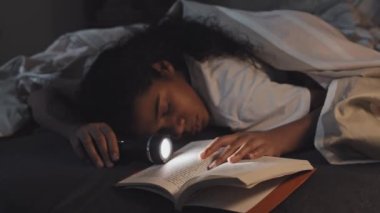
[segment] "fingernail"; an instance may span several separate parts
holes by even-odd
[[[205,152],[202,152],[200,155],[201,160],[202,159],[205,159]]]
[[[107,168],[109,168],[113,167],[113,163],[109,162],[106,163]]]
[[[98,163],[97,161],[97,165],[99,168],[103,168],[104,166],[104,164],[103,163],[99,161]]]
[[[227,158],[227,161],[230,163],[235,163],[236,161],[236,156],[231,156]]]
[[[119,159],[119,155],[117,153],[113,153],[112,156],[113,161],[118,161]]]
[[[213,161],[208,167],[208,169],[211,169],[215,167],[216,165],[216,161]]]
[[[230,163],[234,163],[232,157],[228,157],[230,158],[227,158],[227,161]]]

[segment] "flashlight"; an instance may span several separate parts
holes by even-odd
[[[137,158],[142,158],[154,164],[162,164],[167,162],[171,158],[173,151],[173,147],[171,138],[167,135],[157,134],[156,135],[152,135],[142,140],[120,140],[118,141],[121,153],[125,153],[129,156],[133,156]]]

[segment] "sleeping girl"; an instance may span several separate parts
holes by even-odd
[[[325,92],[319,85],[306,75],[294,72],[278,71],[257,59],[254,46],[245,40],[235,38],[232,33],[223,30],[210,20],[197,21],[169,19],[135,32],[120,44],[101,52],[80,84],[73,85],[65,84],[56,84],[56,88],[41,90],[32,94],[29,99],[35,119],[42,125],[65,136],[71,143],[78,156],[88,156],[97,167],[111,167],[120,159],[116,136],[125,135],[132,137],[157,133],[166,133],[178,137],[189,135],[195,135],[210,126],[221,126],[231,128],[232,134],[218,136],[202,153],[200,158],[206,158],[219,150],[222,150],[209,167],[214,167],[226,161],[236,162],[244,158],[254,159],[263,156],[279,156],[300,149],[307,140],[312,140],[321,106],[324,100]],[[45,104],[54,105],[53,109],[59,109],[57,113],[40,106]],[[76,116],[62,115],[67,109]]]

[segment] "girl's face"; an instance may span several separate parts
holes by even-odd
[[[134,106],[135,112],[134,112],[136,127],[136,133],[140,135],[159,133],[168,133],[173,135],[179,137],[185,133],[194,134],[202,130],[208,125],[210,118],[209,113],[204,103],[195,91],[180,74],[174,71],[173,67],[164,67],[165,70],[162,70],[162,63],[160,67],[152,66],[161,73],[162,78],[154,80],[150,88],[136,99]]]

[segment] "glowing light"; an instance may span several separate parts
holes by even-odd
[[[171,156],[172,150],[172,144],[170,140],[171,139],[165,138],[164,138],[160,145],[160,154],[163,160],[165,160]]]

